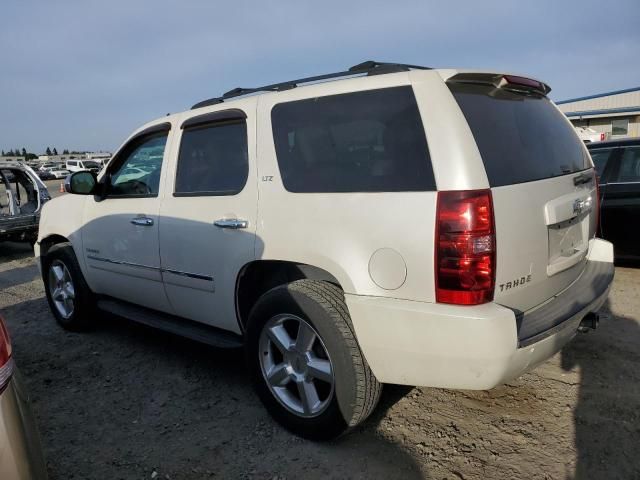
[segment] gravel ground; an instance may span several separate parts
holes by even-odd
[[[15,358],[30,391],[42,436],[51,479],[133,479],[248,478],[265,479],[332,478],[534,479],[541,478],[640,479],[640,270],[618,267],[612,292],[605,308],[613,315],[595,332],[579,336],[552,360],[509,384],[490,391],[458,391],[424,388],[385,387],[380,407],[366,423],[351,434],[333,443],[316,444],[292,436],[273,423],[250,388],[240,352],[220,351],[111,317],[102,318],[93,332],[83,334],[69,333],[57,327],[48,309],[38,272],[27,246],[0,243],[0,306],[12,335]]]

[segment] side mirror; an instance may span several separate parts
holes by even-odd
[[[95,173],[90,171],[77,171],[66,177],[64,184],[64,190],[68,193],[83,195],[90,195],[94,193],[97,182],[97,177]]]

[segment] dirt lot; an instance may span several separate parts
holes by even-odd
[[[617,268],[615,284],[607,306],[613,316],[594,333],[582,335],[549,362],[512,383],[490,391],[453,391],[423,388],[387,387],[375,416],[349,436],[330,444],[315,444],[289,435],[271,420],[248,385],[240,352],[219,351],[110,317],[103,318],[93,333],[71,334],[58,328],[49,312],[38,273],[27,246],[0,243],[0,305],[13,338],[15,358],[31,392],[52,479],[182,478],[352,478],[515,479],[555,478],[626,479],[640,477],[640,269]]]

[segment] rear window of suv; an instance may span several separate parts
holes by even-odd
[[[272,110],[272,122],[277,158],[284,187],[291,192],[307,193],[318,192],[372,192],[427,191],[435,190],[435,183],[423,126],[412,88],[403,86],[306,99],[278,104]]]
[[[453,83],[448,84],[471,129],[483,160],[490,185],[499,186],[528,182],[573,173],[589,168],[590,164],[583,144],[568,121],[553,105],[549,99],[542,95],[519,93],[484,85]]]

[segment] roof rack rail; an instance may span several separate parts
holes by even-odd
[[[414,69],[428,70],[432,68],[422,66],[406,64],[378,62],[369,60],[353,66],[344,71],[309,77],[253,88],[248,88],[238,87],[228,91],[220,97],[216,97],[199,102],[192,106],[191,109],[196,109],[221,103],[232,98],[248,95],[259,92],[266,91],[282,91],[294,88],[302,84],[334,79],[344,77],[366,74],[368,76],[407,71]]]

